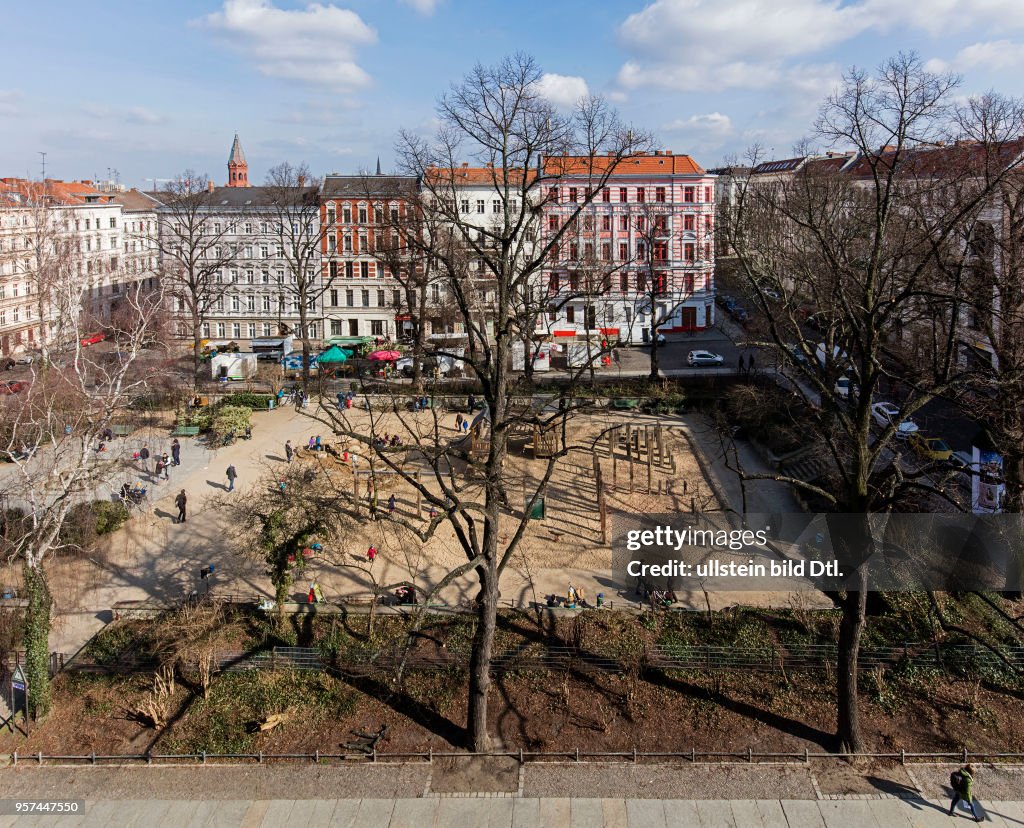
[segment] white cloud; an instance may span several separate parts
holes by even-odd
[[[431,15],[440,4],[441,0],[401,0],[407,5],[411,7],[421,14],[426,15]]]
[[[141,106],[121,107],[113,107],[103,104],[86,102],[79,107],[84,114],[96,119],[116,121],[141,125],[156,125],[166,123],[168,118]]]
[[[572,106],[582,98],[586,97],[589,93],[587,83],[582,77],[561,75],[552,73],[545,73],[541,78],[539,85],[540,93],[554,105],[567,108]]]
[[[732,133],[733,129],[732,121],[728,116],[718,112],[690,116],[689,118],[678,118],[662,126],[662,130],[668,132],[692,132],[710,136],[723,137]]]
[[[951,71],[963,71],[976,68],[991,70],[1006,70],[1024,67],[1024,45],[1005,40],[976,43],[962,49],[949,61],[936,58],[927,62],[926,68],[934,72]]]
[[[654,86],[682,91],[696,91],[735,88],[758,89],[787,82],[801,82],[802,70],[810,73],[812,90],[830,86],[835,75],[832,66],[792,65],[865,33],[916,30],[935,35],[970,28],[1024,29],[1024,3],[1019,0],[929,0],[925,2],[894,4],[889,0],[658,0],[626,18],[618,28],[619,41],[633,57],[621,66],[617,79],[620,86],[629,89]],[[999,57],[1009,61],[1008,53]]]
[[[200,23],[222,34],[229,44],[253,58],[261,72],[267,76],[342,89],[365,87],[371,78],[356,62],[356,48],[377,43],[377,33],[354,12],[331,4],[310,3],[303,9],[289,10],[278,8],[269,0],[225,0],[222,10],[203,17]]]
[[[13,116],[20,113],[20,109],[19,104],[23,97],[22,93],[18,90],[10,89],[0,89],[0,115]]]

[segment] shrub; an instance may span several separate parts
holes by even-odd
[[[216,440],[233,431],[238,435],[250,425],[252,410],[246,407],[226,405],[221,407],[214,413],[210,427]]]
[[[247,408],[251,410],[262,410],[267,408],[271,395],[248,392],[236,392],[224,397],[221,402],[222,407],[234,407]]]
[[[84,549],[92,545],[98,537],[116,531],[126,522],[129,516],[127,509],[123,503],[98,500],[76,504],[70,509],[61,528],[60,539],[62,544],[78,547]]]

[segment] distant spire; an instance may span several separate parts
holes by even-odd
[[[246,164],[247,162],[241,146],[238,133],[235,133],[228,164]]]
[[[377,158],[376,171],[376,175],[380,176],[382,173],[380,159],[379,155]]]

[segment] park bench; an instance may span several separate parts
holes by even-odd
[[[148,599],[140,600],[124,600],[115,602],[112,607],[113,620],[133,618],[153,618],[175,608],[175,605],[160,601]]]
[[[177,425],[172,433],[172,436],[198,436],[201,427],[192,425]]]
[[[116,437],[127,437],[132,433],[133,427],[126,424],[116,424],[111,426],[111,432]]]
[[[611,401],[610,406],[612,409],[621,410],[632,410],[638,408],[639,404],[639,400],[634,398],[618,398]]]

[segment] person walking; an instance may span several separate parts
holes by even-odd
[[[378,553],[375,547],[372,544],[367,551],[367,558],[370,563],[373,563]]]
[[[459,432],[462,430],[463,416],[461,412],[456,414],[456,431]]]
[[[294,451],[292,446],[290,440],[286,440],[285,447],[286,460],[289,464],[292,462]]]
[[[184,523],[186,520],[187,497],[184,489],[181,489],[175,499],[175,504],[178,510],[177,521],[179,523]]]
[[[962,801],[967,804],[976,822],[982,821],[977,812],[973,795],[974,776],[975,770],[972,764],[967,764],[951,774],[950,782],[954,792],[949,811],[950,816],[954,815],[956,805]]]
[[[395,511],[396,507],[396,499],[394,493],[389,498],[388,503],[388,507],[389,515],[393,515]]]
[[[467,405],[468,412],[471,416],[475,408],[476,400],[474,394],[469,394],[467,398]]]
[[[178,467],[180,464],[180,445],[179,441],[176,437],[172,442],[171,447],[171,453],[173,465]]]
[[[139,452],[139,457],[143,471],[148,472],[148,460],[150,456],[150,451],[147,444],[144,444],[142,448]]]
[[[164,460],[162,456],[158,456],[155,463],[155,477],[158,481],[164,471],[165,467]]]
[[[755,369],[755,361],[754,354],[752,353],[748,355],[748,372],[753,373]]]
[[[228,492],[233,491],[237,474],[235,467],[232,465],[227,466],[226,475],[229,481]]]

